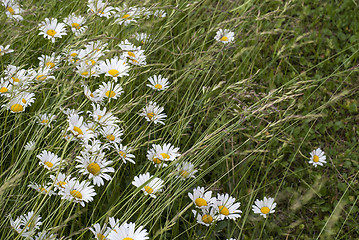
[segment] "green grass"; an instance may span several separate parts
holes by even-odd
[[[84,95],[80,77],[72,72],[71,67],[62,67],[56,73],[56,80],[33,86],[36,101],[22,113],[14,114],[4,108],[0,110],[1,137],[0,200],[1,210],[0,239],[22,239],[10,227],[8,215],[15,217],[33,210],[42,215],[42,229],[47,229],[65,238],[86,239],[93,237],[88,227],[97,222],[103,224],[112,216],[142,225],[149,231],[151,239],[226,239],[232,237],[238,239],[357,239],[359,235],[357,215],[358,184],[358,83],[359,7],[354,0],[333,1],[229,1],[162,1],[128,2],[129,7],[139,4],[152,9],[165,9],[168,17],[139,20],[139,24],[127,26],[112,24],[113,20],[93,16],[88,19],[88,31],[79,39],[70,34],[52,44],[38,34],[37,24],[48,16],[61,20],[73,12],[83,15],[87,12],[86,1],[27,1],[22,1],[24,21],[14,24],[4,14],[0,14],[0,45],[10,44],[14,52],[0,57],[2,72],[9,63],[27,69],[38,65],[37,58],[43,54],[59,53],[64,49],[81,47],[90,40],[101,39],[109,44],[107,58],[120,54],[117,45],[126,38],[137,44],[131,36],[136,32],[151,33],[151,41],[145,45],[147,66],[131,68],[130,76],[118,80],[124,89],[124,95],[105,106],[121,119],[120,125],[124,130],[123,143],[135,148],[136,164],[124,164],[113,150],[105,156],[114,162],[115,172],[111,181],[100,187],[95,187],[98,196],[83,208],[79,205],[62,200],[56,196],[43,196],[26,186],[31,182],[46,183],[49,175],[39,164],[36,155],[45,149],[62,156],[66,171],[76,176],[75,159],[81,149],[76,142],[68,143],[62,139],[61,130],[66,128],[66,117],[58,107],[71,107],[85,112],[93,109]],[[193,207],[187,193],[197,186],[202,186],[216,193],[228,193],[241,202],[242,217],[236,221],[224,220],[211,227],[197,224],[191,211]],[[152,143],[168,143],[180,147],[181,157],[165,169],[155,169],[145,156]],[[166,189],[155,199],[149,198],[131,184],[134,176],[148,171],[165,181]],[[156,101],[166,109],[166,126],[149,124],[137,113],[150,101]],[[265,219],[252,213],[252,204],[265,196],[274,197],[277,203],[276,212]],[[191,161],[199,171],[194,179],[179,181],[171,175],[176,163]],[[146,87],[147,77],[160,73],[170,79],[171,88],[162,92],[155,92]],[[325,151],[328,164],[316,168],[308,164],[310,152],[318,146]],[[227,45],[219,44],[213,39],[218,28],[228,28],[235,32],[235,42]],[[37,123],[36,116],[41,113],[53,113],[59,116],[52,128],[44,128]],[[86,81],[92,90],[109,78],[102,76]],[[35,152],[26,152],[23,147],[30,139],[38,143]],[[122,1],[113,1],[111,5],[120,6]],[[0,97],[1,106],[6,98]]]

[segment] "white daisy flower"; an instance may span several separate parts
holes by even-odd
[[[12,19],[19,20],[17,21],[22,21],[23,19],[24,18],[20,15],[23,11],[23,10],[17,2],[13,0],[2,0],[2,2],[6,10],[6,12],[5,12],[7,16],[8,17]]]
[[[33,211],[31,211],[26,214],[20,216],[22,222],[26,227],[27,228],[31,230],[33,229],[37,229],[38,230],[42,224],[41,220],[41,216],[36,214],[35,215]]]
[[[3,95],[10,94],[13,88],[13,85],[8,81],[2,78],[0,80],[0,96]]]
[[[89,0],[88,3],[89,11],[101,17],[105,17],[108,18],[115,12],[113,7],[110,6],[106,3],[102,2],[102,0]]]
[[[109,217],[109,221],[110,227],[107,227],[107,228],[109,232],[114,230],[116,228],[114,227],[119,227],[120,225],[120,220],[116,218],[112,217]]]
[[[252,208],[253,212],[262,215],[265,219],[269,213],[273,213],[275,212],[274,208],[276,207],[276,203],[274,203],[274,198],[268,198],[264,197],[264,200],[256,200],[254,205],[252,205]]]
[[[60,172],[59,172],[57,176],[55,175],[50,175],[50,179],[53,180],[55,189],[61,191],[63,191],[65,187],[65,186],[71,179],[71,175],[67,175]]]
[[[131,154],[130,155],[131,149],[132,148],[120,144],[120,146],[116,145],[115,144],[116,151],[120,156],[123,162],[126,164],[126,161],[128,161],[134,164],[135,164],[135,161],[133,160],[135,157],[135,155]]]
[[[192,210],[192,212],[196,218],[197,219],[197,223],[207,226],[208,226],[212,225],[215,221],[219,220],[218,216],[218,212],[215,208],[211,207],[208,209],[201,209],[201,212],[194,210]]]
[[[178,163],[176,165],[176,177],[182,179],[195,178],[194,174],[198,172],[195,168],[193,164],[185,161],[186,162]]]
[[[46,231],[40,231],[42,232],[37,232],[39,233],[35,236],[34,240],[57,240],[57,236],[56,234],[52,234]]]
[[[84,207],[86,202],[87,203],[93,201],[93,197],[97,194],[96,193],[93,186],[88,182],[84,181],[80,182],[78,180],[72,179],[65,186],[63,193],[62,199],[66,199],[70,201],[74,201],[76,203],[80,203],[80,205]]]
[[[153,145],[153,148],[149,149],[147,152],[147,159],[150,160],[155,167],[167,167],[168,165],[162,159],[156,151],[156,146],[158,145]]]
[[[166,12],[163,10],[156,10],[153,14],[154,16],[162,18],[166,17]]]
[[[103,42],[99,40],[98,41],[94,41],[88,42],[88,43],[85,47],[87,52],[90,53],[97,53],[102,54],[99,56],[102,56],[105,52],[109,51],[104,49],[107,47],[108,43]]]
[[[68,17],[64,19],[64,23],[71,27],[71,31],[77,36],[81,35],[82,33],[86,31],[87,27],[87,26],[84,25],[86,21],[87,20],[83,17],[82,16],[78,16],[74,13],[73,13],[68,16]]]
[[[30,141],[24,146],[25,150],[29,151],[33,151],[34,150],[36,146],[34,145],[36,145],[34,141]]]
[[[156,197],[155,193],[160,192],[163,190],[161,188],[163,187],[164,181],[159,178],[155,177],[156,178],[151,178],[154,177],[149,174],[148,172],[144,174],[140,174],[137,178],[137,176],[135,176],[133,182],[132,180],[132,184],[138,188],[141,187],[143,188],[141,188],[145,195],[149,195],[153,198],[157,198]],[[144,185],[146,186],[141,186]]]
[[[93,120],[101,125],[110,126],[114,126],[120,120],[110,112],[106,112],[106,107],[104,107],[101,111],[101,106],[98,104],[92,104],[93,110],[92,112],[90,111],[87,112]]]
[[[135,33],[135,36],[136,40],[142,44],[144,44],[150,39],[148,38],[152,35],[145,33]]]
[[[57,19],[53,18],[49,19],[50,18],[44,18],[46,19],[39,24],[39,28],[40,32],[39,35],[44,35],[44,37],[49,39],[54,43],[56,38],[62,38],[62,36],[67,35],[64,23],[58,23]]]
[[[144,108],[142,109],[142,113],[140,113],[140,115],[145,117],[147,121],[152,122],[155,124],[159,123],[165,125],[165,123],[161,120],[166,120],[164,119],[168,116],[164,113],[161,113],[165,110],[164,109],[163,107],[159,107],[156,102],[154,102],[150,101],[148,105]]]
[[[29,93],[23,92],[25,93],[21,93],[13,98],[9,100],[10,101],[6,104],[2,106],[5,107],[10,110],[11,110],[12,113],[17,113],[25,111],[25,108],[33,103],[35,99],[34,98],[35,94],[31,93]]]
[[[17,217],[14,221],[10,216],[10,226],[19,234],[23,237],[26,237],[31,238],[31,236],[35,234],[36,229],[32,229],[30,230],[28,226],[25,226],[21,215],[20,217]]]
[[[51,125],[50,124],[55,121],[56,121],[57,116],[52,114],[48,114],[44,113],[46,114],[40,114],[38,117],[38,122],[39,124],[44,126],[51,127]]]
[[[111,59],[107,59],[104,61],[100,62],[99,66],[100,68],[101,73],[104,73],[106,77],[107,76],[111,77],[116,81],[117,81],[119,77],[126,76],[128,76],[129,66],[124,60],[120,59],[116,56]]]
[[[193,202],[197,208],[206,209],[207,209],[215,203],[216,199],[215,197],[212,197],[212,191],[205,191],[204,187],[200,187],[198,186],[197,188],[193,189],[193,194],[189,192],[188,195],[189,197]]]
[[[239,202],[235,203],[235,198],[231,197],[228,193],[224,194],[217,194],[217,197],[214,208],[218,208],[218,216],[220,220],[229,219],[236,220],[236,219],[241,217],[241,215],[239,215],[243,212],[237,208],[241,207]]]
[[[51,67],[51,63],[49,62],[48,61],[49,67],[42,67],[38,70],[37,71],[32,69],[28,71],[30,72],[29,73],[30,79],[32,79],[36,82],[38,82],[45,81],[50,79],[55,80],[55,77],[51,75],[52,73]]]
[[[89,153],[92,154],[100,154],[105,150],[109,150],[109,145],[107,143],[103,144],[100,140],[95,139],[91,139],[88,141],[83,143],[82,146],[84,147],[84,151]]]
[[[104,52],[100,50],[100,51],[88,48],[84,49],[81,49],[79,52],[77,57],[79,60],[87,65],[91,66],[91,65],[93,66],[97,64],[100,57],[104,55]]]
[[[326,162],[326,157],[324,152],[319,148],[318,148],[314,150],[310,153],[310,159],[309,164],[315,165],[313,166],[315,167],[319,166],[323,166]]]
[[[125,41],[120,41],[122,42],[118,45],[123,51],[122,58],[127,59],[128,59],[128,62],[135,65],[146,65],[146,57],[144,53],[144,50],[141,50],[141,47],[137,47],[131,43],[126,39]]]
[[[61,56],[56,56],[56,54],[54,53],[52,53],[51,56],[47,55],[40,55],[42,56],[37,58],[40,60],[39,65],[42,68],[47,68],[54,69],[58,68],[58,64],[59,64],[61,60]]]
[[[113,126],[105,126],[100,129],[100,131],[101,135],[105,138],[111,143],[116,144],[114,145],[120,144],[122,140],[121,137],[123,135],[123,131],[121,130],[119,126],[115,125],[111,125]]]
[[[40,154],[36,156],[39,160],[40,159],[39,165],[41,165],[45,168],[49,170],[55,170],[58,168],[61,161],[61,158],[60,158],[55,154],[45,150],[43,150]]]
[[[80,163],[80,164],[76,166],[76,168],[80,168],[79,172],[85,175],[89,175],[89,178],[93,180],[93,184],[99,186],[104,185],[104,183],[103,179],[107,180],[105,181],[109,181],[113,178],[111,176],[107,174],[115,171],[113,168],[108,166],[108,165],[112,164],[112,161],[107,161],[104,157],[104,153],[97,155],[89,155],[91,154],[85,152],[81,152],[81,156],[76,156],[76,161]]]
[[[162,91],[168,88],[169,83],[167,78],[163,78],[162,75],[154,75],[153,77],[149,77],[148,80],[149,80],[151,84],[147,84],[147,86],[155,90],[159,91],[163,90]]]
[[[116,226],[113,231],[111,231],[108,237],[109,240],[144,240],[149,239],[147,230],[142,226],[139,226],[136,231],[135,228],[135,223],[130,222],[130,223],[124,222],[126,223],[121,224],[121,226]]]
[[[20,100],[21,98],[22,105],[25,107],[31,106],[31,105],[35,100],[35,94],[33,93],[26,92],[23,92],[16,94],[15,98],[19,99]]]
[[[60,109],[65,115],[69,116],[73,114],[74,114],[78,115],[83,113],[83,112],[76,109],[73,109],[60,107]]]
[[[114,8],[118,11],[117,12],[115,15],[115,23],[117,23],[121,25],[124,24],[125,27],[131,23],[134,23],[138,21],[136,19],[140,17],[138,9],[135,7],[130,7],[128,8],[125,4],[124,6],[126,7],[120,8]]]
[[[165,161],[172,161],[179,156],[180,156],[179,149],[180,148],[176,148],[169,143],[167,143],[162,146],[153,144],[153,149],[154,147],[155,151],[159,156],[160,160]]]
[[[26,86],[30,84],[31,82],[29,78],[28,71],[24,69],[21,69],[13,65],[8,65],[5,70],[5,74],[9,79],[10,83],[17,86]]]
[[[97,103],[98,103],[103,101],[103,97],[100,95],[99,91],[97,91],[91,92],[90,88],[86,85],[82,85],[82,86],[84,89],[84,93],[87,98],[91,101]]]
[[[80,64],[76,66],[76,71],[78,75],[84,78],[97,77],[99,77],[100,71],[99,66],[94,65],[96,66],[86,64],[85,62],[81,62]]]
[[[51,186],[43,185],[31,182],[29,182],[31,183],[27,186],[33,189],[42,194],[50,196],[52,195],[56,195],[56,194],[52,189],[51,191]]]
[[[95,136],[94,135],[94,134],[92,130],[91,130],[84,124],[82,115],[81,117],[77,114],[71,114],[68,119],[69,125],[68,129],[67,130],[72,132],[76,137],[82,139],[86,141]]]
[[[220,29],[216,32],[216,36],[213,38],[218,41],[227,44],[225,43],[229,43],[233,41],[234,39],[234,32],[229,31],[231,30],[226,29],[222,30],[224,29]]]
[[[9,48],[11,46],[9,45],[4,45],[6,46],[0,45],[0,56],[3,56],[5,54],[10,53],[15,51]]]
[[[115,85],[114,83],[110,82],[104,83],[106,82],[102,82],[102,83],[99,87],[98,92],[98,96],[103,98],[107,98],[109,102],[112,99],[117,99],[123,92],[123,91],[122,87],[118,84]]]
[[[103,224],[105,225],[101,228],[101,225],[98,223],[97,223],[93,225],[94,226],[88,229],[94,234],[94,235],[97,240],[108,240],[109,229],[108,231],[107,227],[107,224]]]

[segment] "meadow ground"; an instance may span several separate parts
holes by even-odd
[[[0,19],[0,58],[1,64],[0,109],[0,204],[1,208],[0,239],[135,239],[355,239],[359,239],[358,176],[359,167],[358,88],[359,5],[355,0],[297,1],[262,0],[144,1],[95,1],[37,0],[10,1],[2,0]],[[221,34],[215,39],[218,29],[227,29],[234,33],[233,40]],[[318,148],[324,151],[326,163],[316,166],[323,160],[319,153],[310,154]],[[235,199],[236,208],[223,198],[227,193]],[[148,78],[160,75],[166,80],[151,83]],[[257,202],[265,198],[273,198],[275,204]],[[57,25],[44,22],[46,18],[59,20]],[[83,19],[69,17],[73,13]],[[137,233],[131,232],[133,222]],[[256,202],[258,211],[251,210]],[[191,200],[188,193],[195,195]]]

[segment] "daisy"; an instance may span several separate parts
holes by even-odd
[[[91,92],[90,88],[86,85],[82,85],[82,86],[84,89],[84,93],[87,98],[91,101],[96,103],[101,102],[103,101],[103,97],[99,94],[99,91]]]
[[[219,42],[226,43],[224,44],[232,42],[234,39],[234,32],[229,31],[231,30],[226,29],[222,30],[223,29],[219,29],[216,33],[216,36],[213,38]]]
[[[29,182],[31,183],[27,186],[33,189],[42,194],[50,196],[52,195],[56,195],[56,194],[52,189],[51,191],[51,186],[36,184],[38,183]]]
[[[24,18],[20,15],[23,11],[21,7],[20,7],[18,3],[17,3],[13,0],[2,0],[3,3],[5,8],[6,8],[6,14],[9,18],[14,19],[20,21],[24,20],[22,19]]]
[[[106,138],[109,142],[115,144],[115,145],[120,143],[122,141],[121,138],[122,134],[123,136],[123,131],[116,125],[112,126],[105,126],[102,128],[100,130],[101,135]]]
[[[87,203],[93,201],[93,197],[97,194],[96,193],[93,186],[88,182],[84,181],[80,182],[78,180],[72,179],[65,186],[63,193],[62,199],[66,199],[70,201],[74,201],[76,203],[80,203],[80,205],[84,207],[86,202]]]
[[[73,13],[68,16],[68,17],[64,19],[64,23],[71,27],[72,32],[77,36],[78,36],[85,32],[87,28],[87,26],[84,26],[85,22],[86,21],[84,17],[80,16],[77,16]]]
[[[90,53],[100,53],[102,57],[102,55],[109,50],[105,50],[106,46],[107,48],[108,43],[103,42],[99,40],[94,42],[93,41],[87,42],[89,43],[85,45],[86,51]]]
[[[19,99],[20,100],[21,100],[23,106],[26,107],[31,106],[31,105],[35,100],[35,94],[33,93],[26,92],[23,92],[16,94],[15,98]]]
[[[117,117],[113,115],[110,111],[108,112],[106,112],[106,107],[104,107],[101,111],[101,106],[98,104],[92,104],[93,110],[92,112],[90,111],[87,112],[93,120],[101,125],[110,126],[114,126],[119,121]]]
[[[99,58],[104,55],[104,53],[103,51],[99,51],[92,49],[87,48],[85,49],[81,49],[79,52],[77,57],[79,60],[87,65],[91,66],[91,65],[93,66],[97,64]]]
[[[162,190],[162,189],[164,181],[159,178],[156,177],[152,179],[151,180],[152,176],[148,172],[144,174],[140,174],[137,178],[137,176],[135,176],[133,181],[132,182],[133,185],[139,188],[140,187],[142,187],[142,191],[143,191],[145,195],[149,195],[153,198],[157,198],[156,197],[155,193],[163,191]],[[141,186],[144,185],[146,186]]]
[[[108,102],[109,101],[112,99],[117,99],[123,92],[123,91],[122,87],[118,84],[115,85],[114,83],[110,82],[104,83],[106,82],[102,82],[102,83],[99,87],[98,92],[98,96],[104,98],[108,98]]]
[[[162,145],[164,146],[157,145],[153,145],[153,147],[158,155],[159,155],[160,160],[165,161],[173,161],[176,157],[180,156],[179,149],[180,148],[176,148],[169,143],[167,144]]]
[[[159,107],[156,102],[154,102],[150,101],[148,105],[144,108],[142,109],[142,113],[140,113],[140,116],[144,116],[148,122],[154,122],[154,124],[160,123],[164,125],[166,124],[161,120],[166,120],[164,119],[168,116],[166,114],[162,113],[164,109],[163,107]]]
[[[20,215],[21,221],[26,227],[27,228],[32,229],[36,229],[38,230],[42,224],[41,220],[41,216],[36,214],[35,215],[33,211],[28,212],[28,213],[21,216]]]
[[[35,230],[37,229],[33,229],[29,230],[29,227],[25,226],[21,215],[20,217],[17,217],[14,221],[10,216],[10,226],[19,234],[23,237],[30,237],[35,234]]]
[[[80,76],[84,78],[97,77],[99,77],[100,70],[98,66],[94,66],[86,64],[85,62],[81,62],[80,64],[76,66],[76,71],[78,74]]]
[[[121,25],[124,24],[124,26],[126,26],[137,21],[136,19],[140,17],[138,9],[135,7],[131,7],[127,8],[126,6],[123,8],[116,8],[117,12],[117,13],[115,16],[115,23],[117,23]]]
[[[83,112],[76,109],[73,109],[60,107],[60,111],[62,111],[65,115],[69,116],[73,114],[74,114],[78,115],[83,113]]]
[[[88,128],[83,122],[83,118],[81,115],[81,117],[77,114],[71,114],[68,119],[69,125],[68,129],[67,130],[72,132],[76,137],[82,139],[86,141],[93,137],[94,135],[93,131],[89,129]]]
[[[198,186],[197,188],[193,189],[193,195],[192,193],[188,193],[189,198],[191,199],[197,208],[206,209],[207,209],[215,203],[216,199],[217,198],[212,197],[212,191],[205,191],[204,187],[200,187]]]
[[[107,174],[115,171],[112,167],[108,167],[108,165],[112,164],[112,161],[106,161],[106,159],[104,159],[104,153],[99,155],[90,155],[89,153],[81,152],[81,156],[77,156],[76,161],[81,164],[77,164],[76,168],[80,168],[79,172],[85,175],[89,175],[89,178],[93,180],[93,184],[99,186],[104,185],[104,183],[103,179],[109,181],[113,178],[111,176]]]
[[[146,57],[144,54],[144,50],[141,50],[141,47],[137,47],[131,43],[126,39],[125,41],[121,41],[121,42],[118,46],[124,51],[122,55],[122,58],[127,59],[131,64],[138,65],[146,65]]]
[[[13,86],[14,85],[10,84],[10,82],[2,78],[0,80],[0,96],[3,95],[9,94],[12,90]]]
[[[196,169],[195,171],[194,165],[192,163],[188,162],[184,161],[186,162],[178,163],[176,165],[176,177],[178,178],[185,179],[192,178],[190,177],[195,178],[194,174],[198,171]]]
[[[62,38],[62,36],[67,35],[64,23],[58,23],[57,19],[53,18],[49,19],[50,18],[44,18],[46,19],[39,24],[39,28],[40,32],[39,35],[44,35],[45,38],[51,39],[52,43],[56,42],[55,41],[55,38]]]
[[[66,175],[60,172],[59,172],[57,176],[55,175],[50,175],[50,179],[53,181],[55,189],[61,191],[63,191],[65,187],[65,186],[71,179],[71,175]]]
[[[153,145],[153,148],[149,149],[147,153],[147,159],[151,161],[154,165],[156,167],[165,167],[169,166],[165,163],[166,162],[160,159],[162,159],[159,154],[159,153],[156,152],[156,147],[154,147],[158,145]]]
[[[274,198],[268,198],[264,197],[264,200],[256,200],[254,205],[252,205],[252,208],[253,212],[262,215],[265,219],[269,213],[273,213],[275,212],[274,208],[276,207],[276,203],[274,203]]]
[[[108,240],[107,235],[108,237],[109,231],[107,228],[107,224],[103,224],[105,225],[101,228],[100,224],[98,223],[97,223],[93,225],[93,227],[89,228],[89,229],[94,235],[97,240]]]
[[[109,221],[110,227],[107,227],[107,228],[109,232],[114,230],[116,226],[117,227],[120,226],[120,220],[116,218],[112,217],[109,217]]]
[[[35,148],[35,142],[34,141],[30,141],[24,146],[25,150],[29,151],[33,151]]]
[[[13,65],[8,65],[5,70],[5,74],[9,79],[10,83],[17,86],[27,86],[27,85],[32,82],[29,79],[28,71],[24,69],[21,69]]]
[[[53,63],[48,62],[49,67],[43,66],[37,71],[35,70],[29,70],[29,75],[31,80],[32,78],[35,82],[39,82],[51,79],[54,80],[55,80],[55,77],[50,75],[52,74],[52,72],[51,67]]]
[[[110,6],[109,7],[107,3],[103,3],[102,0],[89,0],[88,3],[89,11],[101,17],[104,17],[109,18],[114,12],[114,8]]]
[[[47,55],[40,55],[42,56],[37,58],[40,60],[39,65],[40,67],[45,68],[56,69],[61,60],[61,56],[56,56],[56,54],[54,53],[52,53],[51,56]]]
[[[39,233],[35,236],[34,240],[57,240],[57,238],[56,234],[52,234],[46,231],[40,231],[42,232],[37,232]]]
[[[144,44],[150,39],[148,38],[152,35],[145,33],[135,33],[135,36],[136,40],[142,44]]]
[[[131,148],[120,144],[120,146],[116,145],[115,144],[116,151],[120,156],[120,157],[125,164],[126,164],[126,161],[128,161],[134,164],[135,164],[135,161],[133,160],[135,157],[135,155],[128,153],[131,152]]]
[[[51,122],[56,121],[57,116],[52,114],[48,114],[44,113],[46,114],[40,114],[38,117],[38,123],[41,125],[45,126],[50,127]]]
[[[25,111],[25,109],[26,107],[31,105],[34,101],[34,94],[32,93],[20,93],[22,94],[18,95],[11,99],[10,100],[7,104],[3,105],[3,107],[5,107],[11,111],[13,113],[17,113]]]
[[[161,17],[162,18],[166,17],[166,12],[163,10],[156,10],[153,15],[157,17]]]
[[[159,91],[163,90],[162,91],[168,88],[169,83],[167,78],[164,78],[160,75],[154,75],[153,77],[149,77],[148,80],[149,80],[151,84],[147,84],[147,86],[155,90]]]
[[[135,228],[135,223],[130,222],[130,223],[124,222],[126,223],[121,224],[121,226],[116,226],[113,231],[111,231],[108,237],[108,239],[113,240],[144,240],[149,239],[147,230],[142,226],[139,226],[136,231]]]
[[[126,76],[128,76],[129,66],[124,60],[120,59],[116,56],[111,59],[105,59],[107,60],[101,62],[99,66],[100,68],[101,73],[104,73],[105,75],[113,78],[113,80],[117,81],[119,77]]]
[[[15,51],[9,48],[11,46],[9,45],[4,45],[6,46],[0,45],[0,56],[3,56],[4,54],[13,52]]]
[[[43,165],[44,167],[45,168],[49,170],[55,170],[58,168],[61,161],[61,158],[60,158],[55,154],[45,150],[43,150],[40,154],[36,156],[39,160],[40,159],[39,165]]]
[[[218,211],[214,208],[212,207],[208,209],[202,209],[202,213],[195,211],[197,210],[192,210],[192,212],[196,218],[197,219],[197,223],[207,226],[213,225],[214,221],[220,220],[218,218]]]
[[[321,166],[326,163],[326,157],[324,152],[319,148],[316,148],[318,149],[312,151],[310,154],[311,155],[309,163],[310,164],[314,165],[314,167]]]
[[[109,147],[107,143],[103,144],[100,140],[96,139],[90,139],[90,140],[83,143],[82,146],[84,147],[84,151],[91,154],[103,154],[101,153],[105,150],[109,150]]]
[[[217,198],[215,202],[215,208],[218,208],[218,216],[220,220],[229,219],[236,220],[236,219],[241,217],[240,213],[242,213],[243,212],[237,208],[241,207],[239,202],[235,203],[235,198],[231,197],[228,193],[225,194],[217,194]]]

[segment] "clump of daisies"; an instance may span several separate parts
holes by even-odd
[[[156,167],[165,167],[169,166],[166,163],[173,161],[179,156],[180,156],[179,150],[180,149],[173,146],[169,143],[162,145],[153,144],[151,149],[148,150],[147,155],[147,159],[153,163]]]

